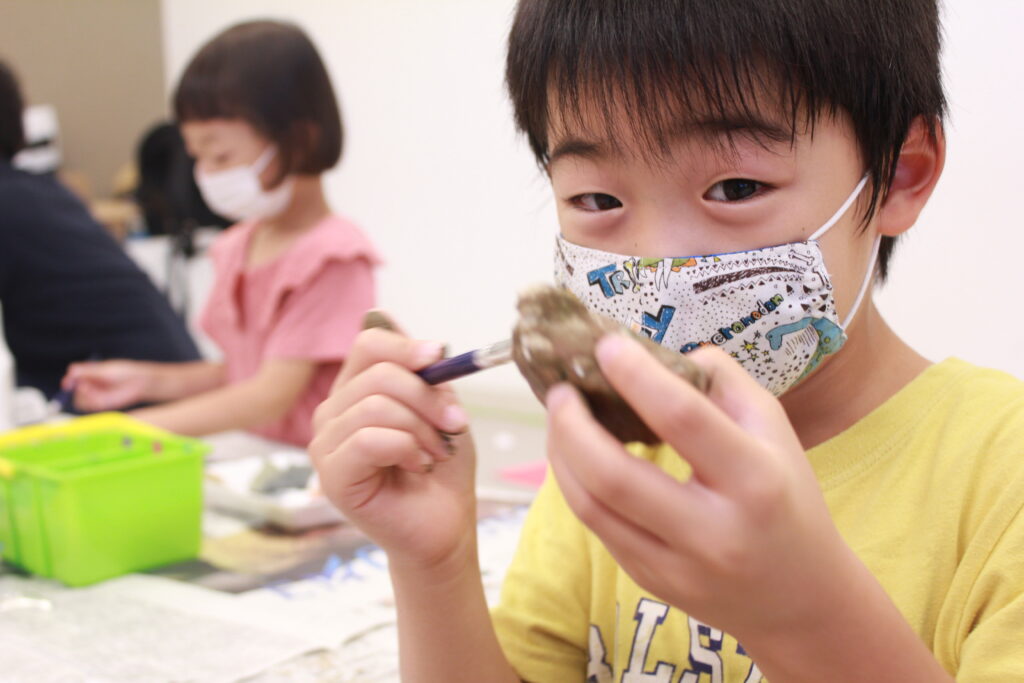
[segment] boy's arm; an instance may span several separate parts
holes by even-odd
[[[396,600],[400,649],[401,679],[407,683],[476,683],[480,681],[491,683],[519,683],[520,680],[504,656],[493,627],[484,594],[476,551],[476,544],[474,539],[467,539],[467,547],[460,557],[437,567],[405,566],[398,562],[389,563]]]
[[[430,386],[413,373],[440,358],[442,349],[438,342],[410,339],[395,330],[369,329],[358,336],[327,400],[317,409],[314,421],[316,435],[308,448],[325,493],[340,510],[386,552],[396,596],[403,681],[421,683],[428,681],[518,681],[499,647],[487,610],[476,553],[475,454],[465,414],[452,390],[446,385]]]
[[[818,613],[794,628],[782,631],[767,629],[747,637],[743,645],[769,681],[784,683],[827,681],[838,683],[870,680],[875,683],[894,683],[909,681],[924,683],[953,683],[954,679],[946,672],[907,622],[869,571],[851,552],[845,569],[847,576],[835,575],[830,582],[830,594],[817,595]]]
[[[651,463],[633,457],[595,421],[571,387],[555,386],[548,394],[550,462],[566,500],[579,518],[598,535],[622,568],[646,589],[697,618],[735,635],[772,683],[815,681],[952,681],[835,528],[809,462],[780,405],[737,364],[716,349],[697,350],[689,356],[704,367],[711,379],[707,397],[665,369],[636,343],[621,335],[610,335],[598,343],[597,356],[605,375],[637,412],[692,467],[693,475],[687,482],[676,481]]]
[[[274,359],[265,361],[256,375],[246,380],[230,384],[171,403],[137,410],[132,413],[137,418],[176,433],[194,436],[201,436],[234,429],[246,429],[275,421],[285,415],[308,385],[316,368],[315,361],[300,359]]]

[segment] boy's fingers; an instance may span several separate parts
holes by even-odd
[[[434,462],[430,455],[420,450],[414,437],[408,432],[380,427],[364,427],[351,435],[334,450],[322,456],[319,466],[327,476],[320,476],[323,486],[334,489],[342,488],[331,492],[345,498],[349,489],[364,484],[380,475],[383,468],[396,467],[412,472],[430,472]]]
[[[731,418],[739,424],[756,428],[755,422],[764,422],[763,418],[768,418],[774,426],[783,415],[781,407],[773,396],[765,389],[744,369],[742,365],[720,349],[713,347],[704,347],[687,354],[689,358],[703,368],[709,379],[708,392],[709,399]]]
[[[443,351],[443,345],[436,341],[413,340],[392,331],[375,328],[361,332],[357,337],[334,383],[334,389],[341,387],[351,379],[375,364],[385,362],[394,363],[410,370],[417,370],[441,358]]]
[[[632,522],[618,514],[616,510],[593,495],[579,479],[577,470],[559,454],[552,453],[551,462],[552,470],[567,503],[581,522],[597,535],[624,568],[629,568],[629,558],[642,558],[642,562],[654,564],[662,556],[667,555],[665,542],[643,527]]]
[[[586,406],[573,388],[563,384],[550,388],[547,401],[549,420],[548,449],[552,464],[558,462],[563,471],[571,470],[574,480],[589,495],[590,501],[580,499],[590,507],[596,500],[634,525],[649,530],[659,529],[658,534],[665,543],[677,546],[689,546],[695,530],[705,527],[705,507],[693,499],[697,492],[694,486],[678,482],[652,463],[630,455],[615,438],[594,421]],[[587,512],[576,512],[587,523]]]
[[[635,341],[622,334],[610,334],[598,342],[596,356],[603,372],[616,389],[644,421],[691,465],[698,479],[714,488],[723,488],[757,470],[757,463],[751,448],[752,440],[728,415],[691,384],[670,371]],[[728,381],[725,373],[711,374],[711,383]],[[712,392],[719,391],[712,385]]]
[[[338,387],[318,408],[314,417],[317,430],[329,420],[347,411],[361,401],[375,395],[385,395],[405,405],[423,420],[438,429],[451,433],[463,432],[466,428],[468,420],[463,410],[450,396],[438,392],[406,369],[390,362],[378,362],[367,370],[353,377],[346,383]]]
[[[390,397],[378,394],[368,397],[340,415],[326,422],[309,445],[308,450],[315,462],[336,445],[345,441],[349,435],[366,426],[380,427],[411,433],[421,449],[427,451],[437,460],[446,460],[449,456],[448,447],[437,431],[406,406]]]
[[[710,381],[708,396],[737,426],[759,442],[780,447],[771,449],[776,453],[786,453],[796,457],[796,464],[803,469],[807,464],[803,446],[796,435],[781,403],[766,389],[759,384],[739,363],[719,349],[711,347],[696,350],[690,354],[695,363],[699,363],[708,375]],[[752,469],[753,478],[757,479],[765,473]],[[756,483],[749,477],[746,486]]]

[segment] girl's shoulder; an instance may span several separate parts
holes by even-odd
[[[250,221],[243,221],[234,224],[223,231],[213,240],[209,247],[209,254],[216,263],[235,262],[241,267],[249,240],[255,224]]]
[[[282,258],[276,276],[280,289],[295,289],[312,282],[322,272],[331,267],[347,267],[355,262],[371,268],[383,263],[376,248],[365,233],[355,223],[344,217],[333,214],[319,223],[295,243]]]
[[[324,262],[332,260],[351,260],[362,259],[373,265],[379,265],[382,261],[374,245],[360,227],[346,217],[336,214],[331,214],[310,230],[310,232],[297,242],[294,250],[296,259],[303,262],[312,261]]]

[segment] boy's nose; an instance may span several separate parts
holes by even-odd
[[[632,224],[626,232],[632,244],[626,252],[642,256],[659,257],[676,257],[700,255],[714,252],[711,248],[714,238],[709,228],[694,212],[680,205],[645,206],[631,217]]]

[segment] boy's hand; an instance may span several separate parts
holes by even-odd
[[[649,462],[632,456],[595,421],[576,392],[566,384],[555,387],[548,393],[550,462],[567,502],[582,521],[601,538],[616,560],[642,587],[697,618],[752,644],[760,634],[812,628],[834,583],[852,575],[847,570],[854,559],[833,524],[813,472],[779,402],[752,379],[742,367],[717,349],[702,349],[689,354],[711,377],[707,397],[667,370],[626,335],[608,335],[599,342],[596,355],[607,378],[653,430],[693,467],[692,479],[682,484]]]
[[[413,372],[441,358],[442,351],[440,343],[412,340],[395,331],[371,329],[359,334],[327,400],[318,408],[314,417],[315,437],[308,448],[324,490],[334,504],[388,553],[391,563],[403,562],[420,567],[437,566],[471,551],[475,526],[474,455],[465,415],[450,387],[428,385]]]

